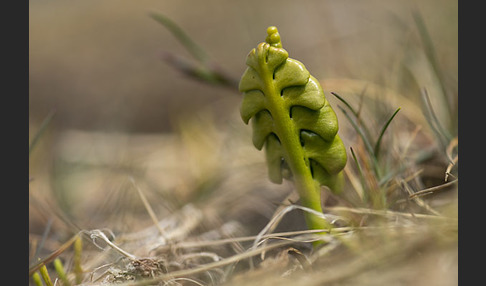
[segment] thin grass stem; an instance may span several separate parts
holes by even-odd
[[[42,280],[38,272],[35,272],[32,276],[33,281],[36,286],[43,286]]]
[[[388,120],[382,129],[379,136],[374,148],[374,153],[377,158],[379,157],[379,153],[382,140],[384,134],[391,122],[400,110],[402,108],[398,108]]]
[[[411,199],[417,197],[431,194],[448,187],[458,182],[458,179],[436,186],[432,187],[410,194],[409,198]]]
[[[345,116],[349,121],[358,134],[362,139],[366,149],[371,156],[374,156],[374,151],[372,146],[368,139],[364,134],[362,130],[358,125],[349,115],[345,109],[338,105],[338,108],[342,111]]]
[[[328,210],[335,212],[348,212],[361,214],[365,214],[381,216],[386,217],[400,217],[420,219],[439,220],[443,220],[453,222],[457,222],[457,219],[450,217],[443,216],[439,215],[434,215],[422,214],[410,213],[400,212],[388,210],[381,210],[362,208],[337,207],[329,207]]]
[[[450,142],[453,138],[449,132],[443,128],[434,111],[427,90],[424,88],[421,93],[427,113],[426,117],[429,119],[429,124],[433,130],[434,130],[437,135],[439,140],[445,149],[447,145],[448,147],[448,142]]]
[[[449,101],[447,89],[444,82],[444,77],[439,66],[439,63],[437,59],[436,51],[431,38],[430,34],[427,29],[422,16],[419,11],[413,11],[413,17],[416,25],[418,29],[421,40],[424,45],[424,49],[425,53],[431,64],[432,68],[438,79],[448,114],[450,119],[454,115],[452,109],[451,104]]]
[[[205,51],[199,46],[186,34],[182,28],[173,21],[166,16],[160,13],[154,12],[150,12],[149,16],[168,29],[174,37],[176,37],[179,41],[195,59],[202,63],[206,63],[209,59],[209,58]]]
[[[358,111],[354,110],[350,104],[343,98],[336,93],[335,92],[331,92],[332,96],[333,95],[346,105],[351,112],[352,112],[359,124],[363,131],[363,133],[369,141],[371,137],[370,133],[371,134],[365,124],[364,124],[360,115],[361,107],[361,101],[360,104],[360,108]],[[363,91],[360,98],[362,98],[364,94],[364,89]]]
[[[358,134],[362,139],[366,149],[371,159],[374,171],[378,178],[382,177],[381,176],[381,172],[372,146],[368,139],[364,134],[362,130],[356,123],[349,115],[346,111],[345,109],[338,105],[339,110],[340,109],[351,124]]]
[[[136,189],[147,211],[153,222],[157,228],[162,237],[167,241],[168,240],[167,236],[165,232],[160,225],[155,213],[152,208],[143,192],[142,191],[135,182],[134,178],[130,177],[129,179],[132,184]]]
[[[44,265],[42,265],[39,270],[40,273],[46,285],[47,286],[53,286],[53,284],[49,274],[46,266]]]
[[[81,265],[81,261],[82,249],[83,249],[82,244],[82,240],[80,236],[76,236],[75,238],[74,245],[74,269],[73,269],[75,276],[75,280],[76,284],[80,284],[82,282],[83,278],[83,269]]]
[[[58,258],[56,258],[53,263],[57,274],[60,279],[63,283],[64,286],[71,286],[71,284],[68,279],[64,269],[64,267],[60,259]]]
[[[36,134],[32,140],[29,146],[29,156],[34,148],[37,144],[39,140],[44,133],[47,127],[51,121],[55,114],[55,110],[51,111],[43,121],[41,124],[39,131]]]
[[[45,229],[42,235],[41,240],[37,246],[36,250],[34,254],[34,258],[37,255],[44,246],[46,239],[50,231],[52,224],[53,219],[51,218],[47,221]]]
[[[350,147],[350,150],[354,161],[355,161],[360,177],[360,181],[362,186],[363,192],[363,201],[366,202],[367,200],[367,190],[369,189],[366,183],[365,182],[364,176],[361,165],[358,160],[356,155],[352,147]]]
[[[40,260],[34,265],[30,267],[29,268],[29,275],[32,275],[44,265],[52,261],[68,248],[70,246],[71,246],[78,237],[78,235],[74,235],[73,237],[62,245],[56,250],[44,259]]]

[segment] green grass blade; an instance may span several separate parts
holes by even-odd
[[[148,15],[168,29],[170,32],[184,47],[196,60],[196,62],[190,61],[182,57],[169,53],[165,53],[163,57],[167,62],[182,72],[190,77],[207,83],[214,84],[226,87],[236,92],[238,91],[238,84],[239,80],[230,75],[215,63],[211,62],[209,57],[205,50],[198,45],[191,38],[182,28],[173,21],[164,15],[159,13],[152,12]]]
[[[335,92],[331,92],[331,94],[335,96],[338,99],[345,104],[352,113],[360,125],[363,131],[363,135],[366,136],[366,137],[369,142],[371,138],[370,133],[366,126],[362,121],[361,119],[360,112],[355,110],[352,107],[347,101],[336,93]],[[363,95],[365,90],[362,90],[364,91],[360,94]]]
[[[451,135],[448,131],[443,128],[438,119],[434,111],[429,97],[426,89],[424,88],[421,93],[424,104],[425,110],[423,110],[425,116],[428,120],[429,125],[436,134],[440,142],[443,146],[445,148],[453,137]]]
[[[206,63],[209,59],[209,58],[205,51],[199,46],[186,34],[182,28],[173,21],[164,15],[160,13],[152,12],[149,16],[167,28],[176,39],[178,39],[181,44],[185,47],[192,56],[202,63]]]
[[[339,110],[340,109],[351,124],[358,134],[362,139],[366,149],[371,156],[374,156],[374,151],[372,146],[368,139],[363,132],[362,128],[353,120],[345,109],[338,105]]]
[[[44,265],[52,261],[73,244],[78,236],[79,235],[74,235],[73,237],[62,245],[60,247],[45,258],[38,261],[38,262],[31,266],[29,266],[29,275],[32,275],[37,271]]]
[[[46,285],[47,286],[53,286],[53,284],[49,274],[46,266],[44,265],[42,265],[39,270],[44,281]]]
[[[38,142],[40,138],[45,131],[48,125],[52,119],[55,114],[55,111],[51,111],[48,115],[43,121],[38,132],[37,132],[29,146],[29,156],[34,148]]]
[[[33,281],[36,286],[43,286],[43,283],[40,276],[38,272],[35,272],[32,276]]]
[[[439,83],[447,110],[450,118],[452,118],[453,114],[451,104],[449,101],[447,90],[444,81],[444,77],[439,66],[438,62],[435,48],[422,16],[418,11],[413,11],[413,17],[418,30],[422,42],[424,46],[424,51],[431,64],[432,68],[438,79]]]
[[[238,82],[240,81],[232,77],[216,65],[205,65],[201,63],[196,63],[180,56],[167,53],[163,56],[165,61],[186,75],[194,79],[199,80],[206,83],[218,85],[223,86],[229,88],[233,91],[238,92]]]
[[[340,109],[351,124],[358,134],[362,139],[366,149],[370,156],[375,174],[380,178],[381,176],[381,172],[372,146],[368,139],[364,134],[362,130],[358,125],[350,116],[345,109],[338,105],[337,107]]]
[[[76,284],[80,284],[82,282],[83,278],[83,269],[81,265],[81,257],[83,248],[81,236],[76,236],[74,242],[74,268],[73,270],[75,274],[75,280]]]
[[[53,263],[57,274],[58,274],[59,279],[62,281],[64,286],[71,286],[71,284],[68,279],[64,269],[64,267],[60,259],[58,258],[56,258]]]
[[[375,155],[378,159],[380,148],[381,142],[384,134],[389,125],[394,118],[400,110],[402,108],[398,108],[388,120],[381,130],[379,137],[375,145],[374,152]]]
[[[342,102],[343,102],[353,114],[354,116],[358,118],[359,116],[359,115],[351,106],[347,101],[336,93],[335,92],[331,92],[332,96],[333,95]]]
[[[44,231],[42,235],[41,240],[36,249],[34,255],[34,257],[37,256],[37,255],[44,246],[46,240],[51,228],[53,219],[52,218],[48,218],[50,219],[48,220]]]

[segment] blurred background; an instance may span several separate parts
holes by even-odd
[[[454,137],[457,133],[458,29],[458,3],[454,0],[378,0],[240,1],[208,0],[204,1],[98,0],[70,1],[29,1],[29,139],[39,138],[29,157],[30,241],[40,241],[47,228],[51,228],[52,241],[42,249],[31,253],[31,258],[52,252],[76,229],[108,227],[117,233],[130,232],[153,225],[135,188],[143,189],[159,219],[178,212],[190,203],[204,211],[203,230],[216,228],[234,220],[243,226],[230,235],[255,234],[265,226],[279,204],[291,191],[291,184],[273,185],[267,179],[264,155],[251,145],[251,130],[239,117],[240,95],[235,86],[246,67],[245,62],[248,52],[265,39],[267,26],[277,26],[285,48],[291,57],[304,63],[311,74],[319,80],[339,119],[341,137],[347,147],[358,146],[356,133],[337,105],[343,104],[329,93],[336,92],[355,106],[364,106],[362,113],[366,124],[377,132],[397,107],[402,108],[390,127],[392,134],[385,138],[384,149],[406,161],[408,155],[431,148],[444,156],[423,168],[419,189],[442,183],[447,162],[445,154],[448,141],[440,142],[423,109],[423,91],[425,87],[438,122]],[[209,83],[191,76],[180,67],[200,64],[167,27],[150,17],[151,13],[160,13],[178,25],[209,57],[207,64],[226,79],[227,83]],[[286,230],[306,229],[303,218],[295,217],[282,224]]]
[[[48,1],[30,1],[29,106],[30,122],[34,124],[44,119],[52,109],[56,112],[55,128],[132,132],[170,132],[173,117],[189,115],[203,108],[210,108],[220,119],[231,116],[240,99],[239,94],[190,80],[162,60],[164,52],[192,58],[167,29],[149,17],[149,12],[160,12],[182,27],[193,40],[206,50],[212,60],[217,63],[232,77],[238,79],[246,68],[244,63],[247,53],[266,37],[266,27],[273,25],[278,27],[285,47],[293,58],[305,63],[311,74],[320,79],[346,77],[390,85],[401,76],[399,66],[405,58],[412,56],[411,49],[420,49],[412,13],[417,10],[422,16],[433,42],[443,69],[457,75],[457,1],[428,0],[424,1],[371,1],[233,1],[211,0],[202,2],[188,1],[96,1],[92,0],[71,2],[52,0]]]

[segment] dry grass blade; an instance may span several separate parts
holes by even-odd
[[[348,167],[344,168],[344,172],[349,181],[353,188],[352,189],[357,195],[359,197],[360,201],[364,200],[366,195],[362,184],[362,180],[361,177],[357,178],[358,176]]]
[[[395,217],[416,218],[420,219],[441,220],[457,220],[456,218],[434,215],[419,214],[411,213],[407,213],[388,210],[379,210],[363,208],[336,207],[329,207],[328,210],[335,212],[347,212],[363,214],[375,215],[387,217]]]
[[[132,260],[136,260],[137,258],[136,256],[131,254],[119,247],[109,240],[109,239],[101,230],[95,229],[96,230],[87,231],[83,231],[88,235],[89,235],[95,245],[101,249],[104,249],[96,243],[96,239],[100,239],[104,241],[109,246],[124,256]]]
[[[451,176],[455,178],[451,173],[452,168],[457,164],[458,160],[458,154],[453,155],[453,150],[457,148],[458,144],[458,139],[456,136],[449,144],[446,150],[446,154],[449,160],[450,161],[445,173],[445,180],[447,183],[449,176]]]
[[[52,261],[68,248],[73,244],[78,237],[78,235],[74,235],[73,237],[66,242],[58,249],[45,258],[41,260],[34,265],[30,267],[29,268],[29,275],[31,275],[41,267],[46,264],[50,263]]]
[[[342,217],[330,214],[321,213],[309,208],[297,205],[289,205],[283,209],[276,215],[272,218],[256,237],[253,244],[252,249],[255,249],[259,243],[261,239],[274,225],[279,223],[288,212],[295,210],[300,210],[311,213],[325,220],[330,222],[330,224],[334,224],[337,220],[342,220],[346,221],[346,219]]]
[[[325,4],[336,15],[331,21],[309,5],[279,5],[274,12],[280,15],[306,15],[307,21],[291,26],[294,16],[281,23],[294,52],[314,62],[315,73],[325,75],[318,79],[331,105],[339,106],[335,113],[340,122],[339,135],[349,152],[342,193],[328,193],[326,186],[321,188],[324,213],[312,213],[335,223],[330,229],[305,230],[303,214],[313,212],[298,205],[299,195],[292,191],[291,179],[275,186],[268,179],[266,163],[251,141],[237,111],[240,102],[239,79],[231,75],[244,66],[244,56],[262,30],[260,21],[253,21],[276,7],[262,1],[257,10],[237,1],[191,2],[192,9],[167,1],[159,14],[150,2],[121,1],[116,9],[102,1],[77,2],[76,7],[54,1],[42,5],[30,0],[32,40],[31,100],[29,105],[29,174],[29,281],[31,285],[45,285],[39,269],[48,269],[54,285],[72,285],[245,286],[430,285],[455,286],[457,282],[458,186],[457,92],[457,3],[451,0],[434,7],[435,1],[426,1],[412,7],[405,1],[363,3],[352,7],[335,0]],[[314,241],[325,241],[319,248],[310,247]],[[244,25],[232,25],[237,21],[249,22]],[[363,10],[373,21],[363,18]],[[211,15],[203,21],[197,17]]]
[[[428,195],[444,189],[454,184],[458,183],[458,179],[456,179],[456,180],[445,183],[444,184],[432,187],[410,194],[409,198],[416,198],[416,197]]]
[[[318,229],[314,230],[303,230],[299,231],[279,232],[270,234],[266,234],[261,236],[253,236],[237,237],[225,239],[204,241],[184,241],[168,245],[164,245],[157,248],[160,251],[167,249],[172,249],[176,250],[181,249],[194,249],[218,246],[229,244],[237,242],[244,242],[255,241],[256,239],[260,239],[260,241],[266,241],[270,239],[281,239],[283,240],[288,238],[290,240],[292,236],[309,235],[321,233],[326,232],[330,232],[330,230],[324,229]],[[355,229],[352,227],[340,227],[331,229],[333,233],[338,233],[349,232]]]
[[[449,178],[449,176],[451,176],[455,178],[455,176],[451,174],[451,171],[453,167],[457,164],[458,160],[458,156],[455,156],[452,162],[450,162],[446,170],[444,180],[447,182]]]
[[[186,278],[182,278],[183,277],[179,278],[175,278],[168,281],[163,285],[172,285],[172,283],[177,283],[177,281],[187,281],[192,283],[196,285],[204,286],[205,285],[193,279]]]
[[[162,237],[167,241],[167,237],[165,232],[162,228],[159,223],[159,221],[156,216],[146,197],[140,188],[135,182],[134,178],[130,177],[129,179],[132,184],[136,189],[144,205],[154,224],[157,228]]]
[[[29,146],[29,156],[34,148],[37,144],[40,138],[45,131],[47,127],[51,121],[55,114],[55,111],[51,111],[43,121],[41,124],[39,131],[36,133]]]
[[[268,223],[260,232],[256,237],[253,243],[253,246],[249,249],[256,249],[260,244],[264,244],[270,237],[263,240],[262,239],[265,234],[272,229],[282,220],[285,215],[291,211],[296,210],[300,210],[308,212],[313,214],[319,217],[324,219],[332,225],[338,220],[342,220],[346,221],[346,219],[342,217],[337,216],[330,214],[325,214],[321,213],[309,208],[297,205],[290,205],[278,211]],[[326,236],[318,236],[318,239],[313,238],[306,242],[316,241],[320,240],[325,242],[329,242],[334,238]],[[252,259],[250,259],[250,268],[253,269],[254,265]],[[264,260],[265,252],[264,250],[261,254],[262,259]],[[292,239],[288,239],[289,241],[293,241]],[[283,237],[279,239],[284,239]]]
[[[358,160],[356,155],[352,147],[350,147],[350,152],[351,150],[352,157],[356,165],[358,170],[359,178],[361,184],[360,189],[361,191],[357,193],[360,194],[361,199],[365,201],[367,200],[367,193],[368,187],[365,180],[361,165]]]
[[[408,192],[410,196],[408,197],[413,200],[414,200],[417,205],[423,208],[434,215],[440,216],[440,213],[435,210],[428,204],[423,200],[417,196],[413,196],[414,194],[407,182],[406,182],[403,180],[400,182],[402,187],[403,188]]]
[[[359,274],[368,270],[374,269],[388,265],[396,261],[402,260],[411,255],[418,249],[422,249],[428,245],[428,238],[423,238],[419,236],[410,243],[403,245],[398,241],[394,242],[371,249],[362,252],[357,259],[352,261],[344,267],[340,267],[331,272],[329,272],[325,275],[317,275],[306,285],[335,285],[331,283],[339,282],[339,285],[345,281],[357,276]]]
[[[254,249],[223,259],[219,261],[205,264],[191,269],[187,269],[176,271],[171,272],[163,275],[152,278],[134,282],[130,282],[118,284],[116,285],[123,286],[134,286],[149,285],[163,281],[170,281],[171,279],[178,278],[200,273],[232,264],[251,257],[261,254],[262,251],[266,251],[284,246],[289,244],[293,242],[287,241],[280,241],[265,246],[260,248]],[[103,285],[101,284],[93,284],[96,285]]]

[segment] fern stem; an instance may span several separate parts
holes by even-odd
[[[288,57],[288,52],[282,48],[280,36],[276,27],[271,26],[267,28],[267,38],[248,54],[246,63],[248,67],[245,71],[239,83],[239,90],[245,94],[240,111],[241,116],[246,125],[253,117],[253,145],[260,150],[265,146],[270,180],[275,183],[281,183],[283,178],[292,180],[301,200],[301,205],[314,211],[304,214],[309,229],[328,229],[332,226],[321,216],[315,213],[322,214],[321,197],[321,185],[329,187],[332,191],[337,192],[341,189],[343,177],[341,172],[347,161],[346,151],[337,133],[338,129],[336,115],[326,100],[322,88],[317,80],[310,74],[302,63]],[[324,242],[314,242],[314,247]]]
[[[296,130],[291,118],[280,94],[277,89],[271,76],[273,72],[268,70],[266,65],[262,65],[262,68],[267,70],[261,73],[265,86],[266,101],[269,100],[268,108],[274,120],[276,132],[280,135],[279,139],[285,152],[285,160],[288,164],[294,177],[294,185],[300,197],[302,205],[318,212],[322,213],[320,194],[320,185],[313,179],[310,168],[310,163],[306,158],[300,142],[300,137],[299,130]],[[308,229],[327,229],[332,226],[323,219],[311,213],[304,213]]]

